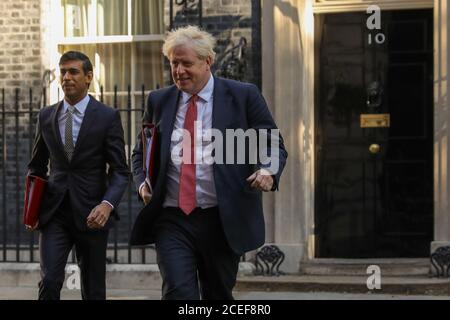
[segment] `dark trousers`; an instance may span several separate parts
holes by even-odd
[[[64,283],[65,275],[65,268],[70,251],[75,245],[75,251],[78,265],[80,269],[81,287],[82,300],[106,300],[106,294],[105,276],[106,270],[106,250],[108,234],[107,230],[89,231],[80,231],[76,228],[68,196],[66,196],[63,202],[53,218],[40,231],[39,243],[40,247],[41,280],[39,283],[39,300],[60,300],[60,292]]]
[[[207,300],[233,300],[232,292],[236,279],[240,257],[231,250],[225,237],[217,208],[195,209],[188,217],[178,208],[165,208],[155,225],[157,262],[163,279],[162,294],[162,300],[197,300],[201,298]]]

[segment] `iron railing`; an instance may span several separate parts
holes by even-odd
[[[2,157],[0,165],[1,183],[0,204],[1,212],[0,217],[1,247],[0,262],[35,262],[39,261],[37,232],[30,232],[25,229],[22,223],[22,216],[24,193],[24,180],[27,170],[27,164],[31,155],[34,137],[37,114],[43,106],[41,101],[46,101],[44,93],[37,98],[31,88],[26,94],[18,89],[12,90],[12,103],[7,103],[8,94],[2,88],[0,109],[1,117],[1,129],[0,146]],[[108,263],[155,263],[155,257],[153,246],[145,246],[137,248],[128,246],[128,237],[131,231],[133,221],[141,206],[136,199],[135,188],[130,175],[129,184],[118,209],[121,220],[117,222],[110,232],[108,247]],[[128,164],[131,168],[131,155],[137,133],[145,106],[146,90],[142,85],[140,93],[132,92],[129,85],[126,92],[126,103],[124,104],[116,85],[112,97],[112,106],[120,111],[125,133],[126,152]],[[99,101],[104,101],[103,87],[100,89]],[[73,251],[70,259],[75,260]]]

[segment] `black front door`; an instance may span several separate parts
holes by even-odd
[[[316,163],[316,199],[315,228],[317,257],[366,258],[399,257],[417,257],[428,256],[433,230],[433,10],[394,10],[381,12],[381,30],[369,31],[366,25],[368,16],[365,12],[359,13],[329,14],[316,16],[316,36],[318,47],[316,53]],[[375,42],[376,33],[381,33],[386,37],[379,36]],[[371,43],[368,34],[372,34]]]

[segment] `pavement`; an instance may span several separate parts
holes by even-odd
[[[329,270],[323,274],[308,275],[304,274],[272,276],[254,276],[252,264],[240,263],[238,277],[234,292],[235,300],[450,300],[450,278],[438,278],[419,272],[412,276],[400,276],[395,272],[387,272],[379,280],[379,288],[375,287],[370,288],[368,275],[361,272],[350,275],[338,273],[339,269],[334,269],[334,274],[330,275]],[[107,265],[106,281],[107,285],[107,300],[161,300],[161,282],[160,272],[156,265],[114,265]],[[36,263],[0,263],[0,300],[35,300],[37,297],[40,266]],[[61,295],[61,300],[80,300],[79,276],[74,265],[68,265],[65,281]]]
[[[450,300],[450,296],[411,295],[399,295],[371,293],[348,293],[326,292],[298,292],[280,291],[274,292],[252,291],[234,291],[234,299],[238,300]],[[107,289],[107,300],[161,300],[160,290],[130,289]],[[37,288],[29,287],[0,287],[0,300],[36,300],[37,294]],[[75,290],[63,289],[61,293],[61,300],[80,300],[80,290]]]

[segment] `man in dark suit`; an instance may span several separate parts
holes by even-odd
[[[41,210],[38,223],[33,229],[40,229],[39,243],[40,249],[41,279],[39,283],[39,300],[59,299],[65,276],[65,268],[70,250],[75,246],[76,256],[81,273],[81,293],[83,299],[105,299],[106,252],[108,231],[112,224],[111,214],[118,219],[116,211],[129,180],[129,170],[126,163],[123,132],[119,112],[100,103],[87,93],[93,77],[93,69],[88,57],[81,52],[69,51],[62,55],[59,62],[61,86],[65,94],[63,102],[43,108],[38,114],[37,129],[31,159],[28,165],[29,173],[47,178],[48,165],[50,161],[50,168],[48,181],[41,205]]]
[[[214,37],[192,25],[169,33],[163,47],[163,53],[170,61],[172,75],[175,85],[151,92],[143,122],[153,122],[156,126],[158,145],[151,156],[155,173],[151,182],[147,183],[142,141],[139,137],[132,156],[132,171],[138,192],[145,205],[135,221],[130,240],[131,245],[156,244],[157,260],[163,281],[162,299],[233,299],[232,290],[235,284],[241,254],[263,245],[265,238],[261,191],[273,191],[277,189],[281,173],[285,165],[287,155],[281,136],[274,135],[277,128],[264,100],[255,85],[213,77],[210,70],[214,57]],[[268,139],[266,152],[271,155],[272,163],[250,162],[252,154],[250,142],[228,149],[227,129],[253,131],[259,140]],[[213,163],[198,155],[207,154],[213,144],[216,148]],[[215,140],[208,138],[207,131],[214,132]],[[245,163],[234,161],[240,156],[246,159]],[[265,131],[266,135],[258,134]]]

